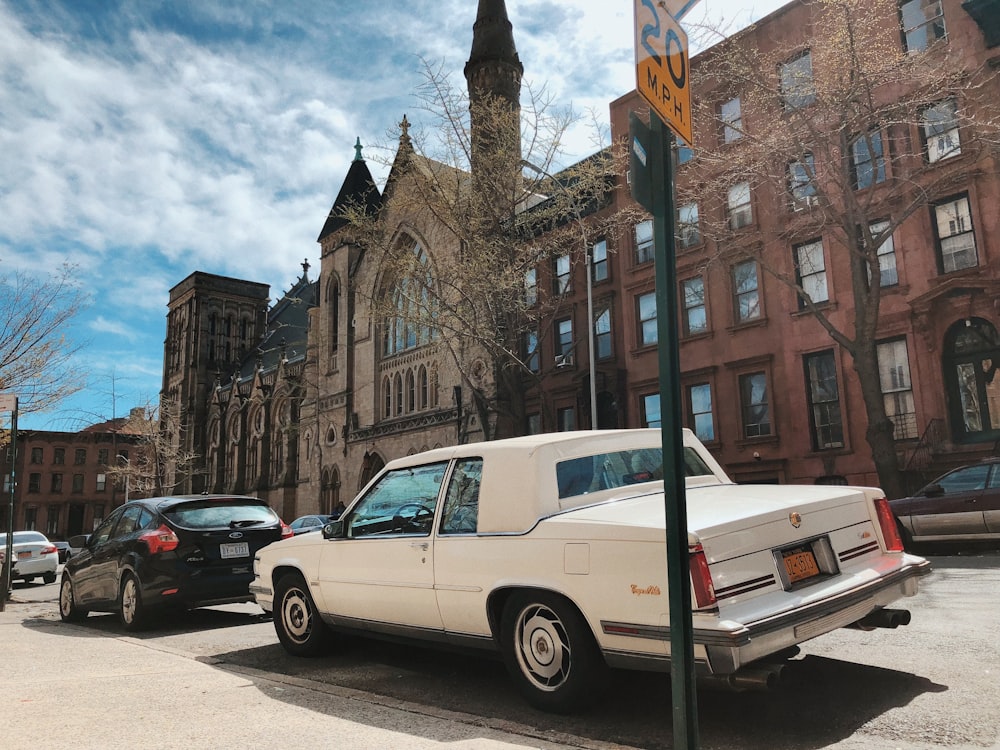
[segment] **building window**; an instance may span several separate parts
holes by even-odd
[[[107,477],[106,474],[101,473],[96,475],[96,492],[104,492],[106,488]]]
[[[960,321],[951,327],[946,335],[944,366],[949,408],[954,434],[959,442],[994,442],[1000,439],[1000,337],[992,324],[978,317]]]
[[[72,480],[72,493],[82,493],[84,490],[84,474],[74,474]]]
[[[814,180],[815,172],[814,158],[812,154],[807,154],[800,160],[793,161],[788,164],[788,187],[791,210],[802,210],[817,204],[817,192]]]
[[[823,248],[822,241],[818,240],[813,242],[797,246],[795,250],[796,274],[798,283],[809,300],[815,305],[829,300]],[[799,309],[806,308],[806,297],[799,295]]]
[[[784,108],[788,110],[796,109],[807,106],[815,100],[815,90],[812,72],[811,57],[811,52],[807,50],[794,58],[779,65],[780,93]]]
[[[880,131],[873,130],[855,139],[850,145],[851,157],[851,171],[853,184],[855,189],[864,189],[885,181],[886,176],[882,140]]]
[[[537,331],[533,330],[523,334],[523,350],[522,354],[526,367],[530,372],[535,373],[540,372],[540,356],[538,346],[538,335]]]
[[[537,302],[537,270],[533,268],[525,272],[524,284],[525,294],[525,303],[529,306],[534,306]]]
[[[608,262],[607,241],[603,239],[593,244],[591,252],[591,267],[592,273],[591,278],[593,282],[603,281],[608,279]]]
[[[88,450],[79,448],[75,450],[74,465],[83,465],[86,463],[87,451]]]
[[[892,234],[887,232],[890,225],[888,221],[880,221],[869,224],[869,231],[874,241],[885,233],[885,238],[879,246],[877,250],[880,277],[879,282],[881,287],[897,285],[899,281],[894,242]]]
[[[31,450],[31,457],[30,462],[33,464],[43,464],[43,449],[40,447],[33,447]]]
[[[401,375],[398,372],[393,379],[393,394],[394,414],[398,416],[403,413],[404,394],[403,389],[403,384]]]
[[[696,335],[707,331],[707,316],[705,303],[704,278],[700,276],[682,281],[683,327],[685,335]]]
[[[703,441],[709,442],[715,440],[711,390],[709,383],[688,386],[688,395],[689,418],[696,436]]]
[[[933,210],[942,271],[946,273],[967,268],[978,266],[978,257],[968,197],[963,196],[934,206]]]
[[[59,524],[60,508],[57,506],[50,506],[47,507],[46,520],[46,533],[51,539],[59,535]]]
[[[109,457],[109,449],[98,449],[98,463],[103,466],[107,466]]]
[[[804,357],[807,386],[807,392],[814,449],[821,450],[840,448],[844,445],[835,358],[832,349]]]
[[[572,431],[576,429],[575,407],[566,407],[557,410],[557,427],[558,431]]]
[[[733,266],[733,286],[734,288],[736,321],[740,323],[760,318],[761,314],[757,265],[754,260],[748,260]]]
[[[656,300],[655,293],[650,292],[639,296],[637,300],[639,327],[639,342],[641,346],[657,345],[658,338]]]
[[[662,425],[661,419],[660,398],[660,394],[656,393],[647,395],[643,397],[643,424],[645,427],[658,428]]]
[[[956,105],[955,100],[946,100],[924,110],[921,116],[926,159],[930,163],[953,157],[961,154],[961,148]]]
[[[918,437],[914,403],[906,342],[904,338],[877,344],[877,355],[881,388],[883,395],[886,414],[893,424],[894,428],[893,435],[895,439],[906,439]]]
[[[723,143],[732,143],[742,138],[742,127],[741,104],[739,97],[735,97],[720,105],[720,118],[723,128]]]
[[[925,50],[936,41],[945,37],[946,31],[942,8],[940,0],[904,0],[900,5],[900,12],[901,24],[906,51],[911,53]]]
[[[741,406],[741,412],[743,423],[743,436],[748,439],[771,435],[771,420],[770,416],[766,372],[755,372],[741,375],[739,379]]]
[[[741,182],[729,188],[727,198],[727,214],[729,227],[734,230],[749,226],[752,222],[751,192],[749,182]]]
[[[28,492],[31,493],[36,493],[40,492],[41,477],[41,473],[29,473]]]
[[[418,369],[417,379],[418,397],[419,408],[422,410],[428,408],[428,375],[427,368],[422,364]]]
[[[537,413],[527,414],[527,434],[532,435],[541,433],[541,415]]]
[[[612,357],[612,335],[611,312],[610,307],[605,307],[597,313],[594,323],[594,341],[596,353],[595,354],[596,359],[606,359]]]
[[[411,413],[416,410],[416,384],[414,374],[412,370],[407,370],[405,377],[406,399],[406,411]]]
[[[65,448],[54,448],[54,458],[53,463],[56,465],[65,465]]]
[[[392,396],[391,381],[388,376],[383,379],[383,415],[387,418],[392,416]]]
[[[393,288],[386,293],[392,301],[393,312],[385,317],[383,335],[383,355],[387,357],[427,344],[434,338],[435,334],[426,322],[434,313],[430,290],[434,287],[429,258],[419,243],[413,243],[409,250],[413,256],[410,274],[397,280]]]
[[[554,276],[555,282],[554,293],[557,295],[563,295],[570,291],[571,285],[571,260],[569,254],[565,254],[556,257],[554,263]]]
[[[699,209],[697,203],[690,203],[680,206],[678,212],[678,240],[681,248],[688,248],[700,244],[701,238],[699,224]]]
[[[654,257],[654,248],[653,225],[652,220],[647,220],[637,224],[634,230],[635,234],[636,252],[636,263],[641,264],[653,261]]]
[[[63,488],[63,477],[62,473],[53,473],[51,476],[51,493],[61,493]]]
[[[573,323],[572,319],[568,318],[556,322],[556,333],[557,337],[556,346],[556,366],[563,366],[573,364]]]

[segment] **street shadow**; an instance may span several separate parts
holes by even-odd
[[[80,635],[85,631],[97,634],[129,637],[139,640],[154,640],[160,637],[187,633],[193,630],[210,631],[241,626],[271,620],[271,616],[262,612],[240,612],[209,608],[186,610],[165,609],[154,614],[153,619],[147,628],[137,631],[128,631],[123,628],[116,613],[91,612],[85,619],[69,624],[59,620],[57,601],[32,603],[36,605],[48,604],[53,610],[49,617],[24,619],[25,625],[33,625],[42,622],[67,626],[64,631],[56,631],[71,637]]]
[[[468,715],[470,721],[500,727],[513,723],[529,727],[550,740],[558,733],[652,750],[672,748],[672,709],[670,675],[613,671],[598,704],[584,713],[563,717],[538,711],[523,702],[499,661],[478,655],[452,653],[356,638],[342,639],[336,652],[320,658],[304,659],[288,656],[278,644],[213,656],[219,668],[245,667],[314,681],[339,688],[355,689],[427,709],[429,713],[443,709]],[[811,655],[789,662],[780,685],[768,693],[699,689],[697,697],[701,746],[704,750],[758,747],[770,750],[805,750],[824,747],[853,735],[862,725],[893,709],[905,705],[924,693],[949,689],[914,674]],[[298,691],[275,692],[271,681],[251,675],[250,679],[269,696],[315,710],[316,702]],[[331,701],[319,710],[339,716],[342,701]]]

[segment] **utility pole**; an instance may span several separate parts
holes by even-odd
[[[11,589],[14,518],[16,476],[17,430],[18,402],[17,397],[11,394],[0,394],[0,412],[10,411],[11,419],[10,442],[8,450],[10,461],[8,506],[4,561],[0,571],[0,612],[4,611],[8,593]]]

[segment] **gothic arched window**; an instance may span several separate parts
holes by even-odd
[[[432,314],[431,290],[433,281],[429,260],[419,243],[414,242],[407,257],[410,271],[397,280],[390,293],[393,301],[393,312],[385,319],[383,335],[383,355],[390,356],[429,343],[434,334],[428,321]]]

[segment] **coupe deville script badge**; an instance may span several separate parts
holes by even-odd
[[[791,524],[795,528],[800,528],[802,521],[802,516],[797,512],[791,512],[789,515],[789,520]]]
[[[635,595],[639,596],[650,595],[659,596],[661,595],[661,591],[659,587],[655,585],[651,585],[646,587],[641,587],[635,584],[631,584],[631,592]]]

